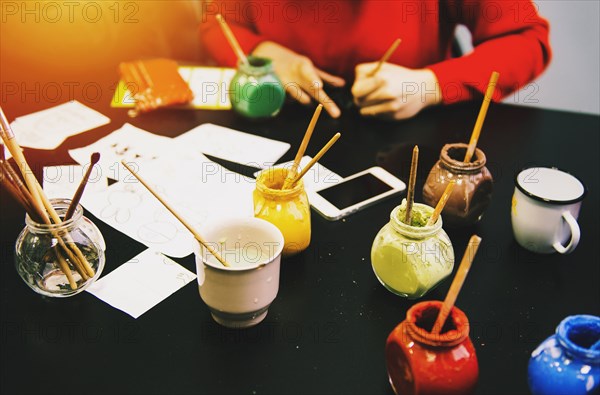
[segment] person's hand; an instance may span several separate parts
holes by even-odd
[[[323,90],[323,81],[335,87],[342,87],[346,82],[340,77],[332,75],[315,67],[310,59],[292,51],[287,48],[273,42],[266,41],[259,44],[252,53],[253,55],[272,59],[274,71],[278,76],[289,95],[300,103],[307,105],[311,103],[311,97],[323,105],[325,110],[334,118],[339,117],[341,112],[337,106]]]
[[[397,120],[409,118],[415,115],[425,107],[440,103],[442,99],[438,81],[434,73],[428,69],[412,69],[388,63],[384,63],[381,68],[374,76],[369,75],[376,67],[377,63],[363,63],[356,66],[356,79],[352,89],[355,104],[359,107],[361,115],[378,117]]]

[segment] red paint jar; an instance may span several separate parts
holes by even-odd
[[[473,392],[478,376],[478,363],[474,347],[469,337],[469,322],[464,312],[457,308],[453,308],[440,334],[434,336],[431,331],[443,302],[437,301],[427,301],[416,304],[408,310],[406,318],[390,334],[387,340],[385,349],[387,369],[390,382],[396,394],[465,394]]]

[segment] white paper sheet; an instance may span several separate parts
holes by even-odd
[[[183,147],[152,161],[141,165],[135,162],[129,162],[130,166],[136,169],[146,182],[201,234],[203,224],[215,218],[253,216],[252,192],[255,186],[254,180],[229,171],[204,156],[187,151]],[[102,193],[90,194],[83,203],[86,208],[102,221],[151,248],[173,257],[183,257],[193,253],[193,235],[153,196],[123,167],[118,171],[127,176],[123,180],[109,187]]]
[[[182,77],[188,84],[194,95],[192,106],[198,108],[231,109],[228,87],[231,80],[235,74],[236,70],[231,68],[186,67],[179,67],[179,72]]]
[[[125,263],[107,275],[102,277],[89,287],[86,291],[114,307],[128,314],[136,319],[147,311],[196,278],[196,275],[158,252],[147,249],[129,261]]]
[[[49,150],[54,149],[60,145],[66,138],[109,123],[110,119],[96,111],[76,101],[72,101],[51,108],[20,117],[10,124],[20,146]]]
[[[77,161],[87,163],[92,152],[101,152],[99,165],[103,175],[120,181],[102,191],[86,194],[81,204],[99,219],[152,249],[173,257],[183,257],[193,253],[193,235],[121,165],[121,159],[125,160],[145,181],[201,234],[203,224],[216,218],[253,216],[252,193],[255,187],[255,181],[226,169],[204,156],[189,141],[158,136],[125,123],[122,128],[89,146],[68,152]]]
[[[263,169],[269,167],[283,156],[290,149],[290,144],[283,142],[262,137],[212,124],[203,124],[175,138],[179,142],[193,148],[199,152],[234,162]]]
[[[84,175],[87,170],[87,166],[71,165],[66,166],[54,166],[44,167],[43,172],[43,188],[48,198],[72,198],[74,195]],[[93,168],[82,196],[81,205],[91,195],[103,192],[108,187],[106,177],[101,176],[101,168],[96,164]]]
[[[141,167],[158,159],[173,146],[173,139],[167,137],[156,135],[126,123],[119,129],[90,145],[82,148],[74,149],[69,151],[70,156],[77,162],[81,164],[88,163],[91,154],[98,151],[101,155],[101,159],[98,163],[102,171],[103,176],[117,180],[131,179],[133,177],[120,164],[121,160],[138,164]]]
[[[342,177],[321,165],[317,162],[302,178],[306,191],[315,191],[315,192],[340,182]],[[301,159],[298,171],[300,172],[313,158],[309,156],[305,156]],[[293,161],[289,161],[281,164],[277,164],[276,167],[292,168]],[[257,177],[260,172],[257,172],[253,174]]]

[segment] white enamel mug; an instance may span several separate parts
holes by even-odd
[[[582,201],[586,193],[586,189],[583,183],[572,175],[555,168],[536,167],[523,170],[515,177],[515,189],[512,201],[511,219],[513,231],[516,241],[524,248],[537,253],[549,253],[558,252],[562,254],[567,254],[573,251],[579,243],[580,235],[580,229],[577,220]]]
[[[198,244],[196,252],[196,265],[200,296],[209,308],[212,316],[218,324],[232,328],[243,328],[253,326],[261,322],[266,316],[270,305],[278,293],[281,255],[284,243],[283,236],[277,227],[262,219],[250,217],[222,220],[203,226],[203,237],[210,242],[210,246],[221,255],[231,267],[225,267],[209,252]]]

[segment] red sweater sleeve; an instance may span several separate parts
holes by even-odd
[[[252,11],[252,7],[244,7],[244,1],[207,1],[203,2],[202,17],[202,21],[200,25],[200,38],[203,46],[210,55],[219,65],[231,67],[235,67],[237,63],[237,59],[235,54],[228,42],[216,19],[216,15],[221,13],[226,20],[231,29],[241,46],[243,51],[248,55],[263,39],[257,32],[251,21],[255,19],[250,15],[245,15]]]
[[[451,1],[447,3],[448,15],[458,15],[459,23],[465,24],[471,32],[475,51],[467,55],[428,66],[436,74],[442,92],[443,102],[447,104],[471,99],[484,95],[492,70],[498,71],[500,75],[493,100],[498,100],[523,86],[540,74],[550,61],[551,53],[548,36],[549,30],[548,22],[538,15],[535,3],[521,0],[508,2],[483,0],[479,2]]]

